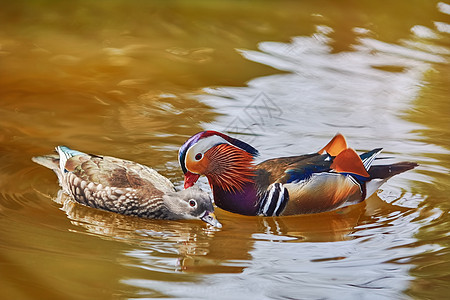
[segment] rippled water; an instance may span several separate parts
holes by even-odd
[[[2,299],[128,299],[162,297],[196,299],[443,299],[450,293],[449,211],[450,129],[450,67],[450,3],[435,1],[256,1],[100,1],[18,1],[1,5],[0,18],[0,295]],[[419,162],[420,167],[391,179],[378,193],[363,203],[324,214],[277,218],[243,217],[219,210],[216,214],[225,227],[213,230],[198,222],[142,220],[82,207],[60,193],[53,173],[32,163],[30,157],[47,153],[61,143],[80,150],[134,160],[154,167],[181,188],[182,175],[177,162],[177,149],[189,136],[203,129],[226,131],[258,147],[262,159],[311,152],[321,149],[336,132],[342,132],[357,152],[383,146],[384,156],[393,161],[407,160]],[[204,177],[199,183],[208,190]]]

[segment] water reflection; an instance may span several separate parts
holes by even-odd
[[[123,264],[159,273],[166,273],[179,272],[205,274],[212,273],[243,273],[253,259],[250,253],[254,250],[258,241],[283,242],[326,242],[351,240],[360,235],[357,232],[376,227],[384,227],[386,222],[408,213],[408,209],[389,204],[376,197],[372,197],[369,201],[333,212],[319,214],[281,218],[257,218],[240,216],[220,210],[218,215],[224,223],[224,230],[212,229],[193,222],[148,220],[116,214],[83,206],[75,202],[60,190],[55,200],[60,205],[74,226],[86,229],[88,233],[101,238],[121,241],[133,247],[133,250],[127,250],[124,254],[127,258]],[[73,232],[85,233],[80,229],[72,229]],[[392,218],[382,219],[390,214]]]
[[[270,154],[264,147],[269,144],[281,146],[290,154],[315,151],[306,147],[314,144],[318,148],[328,138],[338,130],[346,135],[351,145],[361,150],[376,146],[372,141],[381,140],[386,150],[404,155],[398,159],[415,158],[415,153],[434,152],[442,152],[442,149],[418,142],[417,130],[423,129],[418,124],[405,121],[402,115],[411,108],[411,101],[418,96],[423,75],[431,68],[430,63],[443,63],[446,59],[436,54],[381,42],[371,38],[360,37],[352,47],[352,51],[335,53],[331,51],[329,34],[332,29],[327,27],[319,26],[316,33],[310,37],[295,37],[290,43],[264,42],[259,44],[260,51],[241,50],[245,58],[274,67],[290,73],[257,78],[248,83],[248,87],[207,89],[208,94],[200,97],[204,102],[209,104],[219,111],[230,111],[230,114],[219,118],[214,124],[215,129],[222,130],[232,121],[229,116],[239,115],[240,111],[255,100],[262,92],[282,110],[281,118],[264,119],[242,125],[237,131],[244,134],[248,133],[261,135],[256,144],[263,154],[276,155],[275,151]]]
[[[299,218],[262,218],[255,224],[259,229],[252,228],[247,232],[253,232],[251,249],[247,249],[251,257],[243,261],[238,259],[220,262],[225,265],[246,266],[236,276],[230,277],[221,272],[197,282],[195,288],[191,288],[188,280],[179,282],[175,285],[169,282],[141,279],[127,279],[122,282],[145,290],[157,289],[172,297],[182,297],[187,292],[193,298],[202,298],[205,293],[212,293],[222,286],[227,295],[221,298],[231,299],[247,297],[252,298],[279,297],[298,298],[300,287],[302,298],[328,298],[331,293],[338,298],[356,298],[367,293],[383,299],[402,298],[402,293],[407,287],[412,277],[408,274],[410,258],[420,253],[439,250],[438,246],[419,243],[412,236],[420,227],[422,223],[429,223],[441,216],[440,210],[422,217],[420,210],[399,208],[388,204],[379,199],[370,198],[367,204],[373,208],[355,209],[364,212],[354,224],[334,227],[331,231],[324,228],[323,221],[327,222],[325,218],[299,220]],[[218,243],[223,247],[220,234],[235,234],[235,241],[241,247],[246,248],[245,238],[240,242],[239,232],[234,230],[232,220],[222,222],[228,226],[228,230],[217,233],[210,245],[210,251],[205,260],[198,259],[196,264],[205,266],[209,263],[215,263],[213,257],[214,243]],[[226,257],[233,256],[237,247],[228,242],[227,247],[228,253]],[[302,234],[323,238],[315,242],[309,242]],[[239,219],[240,232],[248,230],[246,224]],[[328,216],[332,224],[338,224],[333,217]],[[301,236],[295,232],[305,226]],[[204,274],[208,274],[208,268],[200,268]],[[323,282],[332,282],[332,285],[324,285]],[[329,241],[325,237],[332,237]],[[242,281],[248,283],[243,286]]]
[[[304,223],[295,222],[295,226],[283,227],[288,218],[265,221],[266,233],[255,232],[252,236],[255,240],[251,264],[244,271],[247,282],[252,282],[257,288],[247,290],[248,296],[256,292],[259,296],[296,297],[298,289],[292,288],[293,282],[302,287],[304,298],[327,297],[332,289],[317,290],[307,273],[319,282],[333,282],[333,293],[336,287],[342,286],[342,294],[333,294],[338,298],[358,298],[359,290],[376,290],[377,298],[399,298],[414,278],[409,274],[411,257],[440,252],[440,246],[433,244],[423,244],[414,237],[424,225],[438,221],[445,213],[426,202],[429,188],[421,189],[417,186],[449,172],[443,159],[438,167],[427,155],[448,155],[448,149],[435,142],[423,142],[421,134],[426,127],[416,122],[411,122],[404,116],[412,111],[413,101],[420,97],[425,79],[432,68],[447,65],[448,48],[422,40],[433,38],[434,29],[415,27],[411,29],[415,36],[411,39],[403,39],[397,44],[388,43],[372,38],[370,30],[354,27],[355,39],[347,51],[338,51],[332,46],[334,29],[327,26],[318,26],[315,35],[294,37],[290,43],[260,42],[258,51],[241,50],[243,57],[289,73],[256,78],[250,81],[246,87],[224,87],[207,89],[199,98],[220,112],[228,111],[207,128],[239,134],[241,139],[249,141],[259,149],[263,159],[280,155],[280,148],[284,155],[312,152],[319,148],[337,131],[344,133],[352,146],[362,151],[378,146],[385,147],[385,156],[394,156],[400,160],[418,160],[421,165],[418,170],[392,180],[383,187],[384,191],[367,201],[364,213],[358,212],[358,206],[342,219],[318,216]],[[298,242],[312,240],[326,242],[332,235],[338,242],[331,246],[326,243],[311,244]],[[311,224],[321,224],[328,234],[321,234],[320,227]],[[351,275],[352,268],[359,274]],[[275,279],[280,279],[277,284],[271,283]],[[275,103],[276,110],[268,103]],[[275,114],[278,108],[282,114]],[[338,272],[345,268],[345,274]],[[281,260],[280,255],[289,259]]]
[[[390,3],[371,1],[297,1],[223,2],[219,1],[169,2],[111,0],[106,2],[81,0],[76,2],[12,1],[3,3],[0,21],[0,99],[0,243],[2,295],[11,298],[69,298],[86,299],[156,297],[251,299],[280,298],[394,299],[413,298],[441,298],[448,295],[448,211],[450,126],[448,122],[449,100],[449,4],[437,1],[398,1]],[[64,203],[65,215],[46,195],[53,195],[57,188],[54,175],[33,165],[29,158],[61,143],[146,163],[181,185],[182,179],[175,152],[188,136],[203,129],[225,130],[234,126],[233,130],[260,150],[262,159],[319,150],[338,130],[347,136],[350,145],[361,151],[384,146],[384,156],[419,162],[420,167],[388,181],[382,192],[363,203],[334,212],[317,215],[282,218],[250,218],[217,211],[225,227],[214,232],[195,222],[165,222],[141,220],[106,213],[72,203]]]
[[[216,229],[208,228],[203,224],[192,221],[149,220],[140,218],[121,215],[84,206],[77,203],[60,190],[54,201],[62,205],[62,209],[70,219],[72,224],[85,229],[89,233],[104,239],[118,240],[137,248],[123,254],[140,262],[130,265],[159,272],[188,271],[189,266],[184,263],[187,257],[208,255],[209,242],[214,237]],[[85,230],[77,230],[82,234]]]

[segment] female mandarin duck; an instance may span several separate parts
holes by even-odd
[[[53,170],[58,177],[60,185],[65,193],[71,196],[78,202],[84,205],[126,215],[155,219],[200,219],[220,229],[221,225],[214,216],[214,209],[210,198],[207,193],[196,187],[176,192],[172,183],[166,178],[153,169],[137,163],[112,157],[86,154],[63,146],[57,146],[56,150],[58,154],[42,156],[32,158],[33,161]]]
[[[231,212],[247,215],[278,216],[325,212],[363,201],[372,195],[386,180],[395,175],[414,168],[418,164],[411,162],[402,162],[389,165],[372,165],[376,156],[382,151],[381,147],[359,155],[352,149],[347,147],[346,139],[338,133],[325,147],[316,153],[303,155],[270,159],[258,164],[254,164],[254,158],[258,155],[258,151],[247,143],[215,131],[203,131],[189,138],[179,150],[179,161],[185,176],[185,188],[192,186],[202,174],[206,176],[212,189],[215,203],[218,207]]]

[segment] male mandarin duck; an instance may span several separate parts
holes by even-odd
[[[213,226],[222,227],[215,217],[212,201],[207,193],[196,187],[191,188],[177,192],[171,182],[152,168],[130,161],[107,156],[91,155],[59,145],[56,149],[57,154],[36,157],[32,157],[33,161],[53,170],[56,174],[63,191],[69,195],[75,200],[84,205],[117,213],[151,219],[200,219]]]
[[[179,162],[185,175],[184,188],[192,186],[198,179],[200,175],[205,175],[211,187],[216,205],[224,210],[245,215],[279,216],[325,212],[361,202],[369,197],[385,182],[392,176],[414,168],[418,165],[413,162],[403,162],[387,165],[372,165],[376,156],[382,151],[381,147],[359,155],[353,149],[349,148],[343,135],[337,134],[326,146],[316,153],[270,159],[258,164],[253,163],[258,151],[247,143],[215,131],[202,131],[189,138],[179,150]]]

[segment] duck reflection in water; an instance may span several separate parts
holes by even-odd
[[[62,205],[62,209],[66,214],[74,226],[84,228],[89,234],[93,234],[103,239],[109,239],[124,242],[134,247],[134,250],[124,253],[133,260],[137,258],[142,265],[151,265],[165,269],[182,270],[188,270],[189,268],[183,265],[186,257],[194,257],[207,255],[209,251],[207,250],[212,237],[217,233],[217,229],[211,227],[207,229],[197,222],[188,220],[179,221],[177,220],[168,220],[146,219],[118,214],[85,206],[73,201],[70,196],[60,190],[54,200],[58,204]],[[168,253],[174,260],[167,260]],[[82,234],[84,230],[73,229]],[[125,263],[133,264],[129,260],[125,259]],[[162,257],[167,258],[162,261]]]
[[[174,221],[148,220],[135,217],[122,215],[95,209],[78,204],[60,190],[55,201],[60,204],[74,226],[85,228],[89,233],[108,239],[117,240],[131,245],[134,249],[125,253],[124,264],[135,265],[137,259],[140,266],[152,268],[201,274],[220,273],[242,273],[249,265],[253,258],[251,252],[256,246],[255,241],[286,242],[292,243],[305,242],[329,242],[353,239],[359,230],[358,227],[377,222],[378,216],[385,216],[395,212],[404,213],[410,209],[386,203],[376,195],[362,203],[335,211],[318,214],[287,217],[252,217],[236,215],[219,209],[216,212],[224,224],[224,229],[207,228],[194,221]]]

